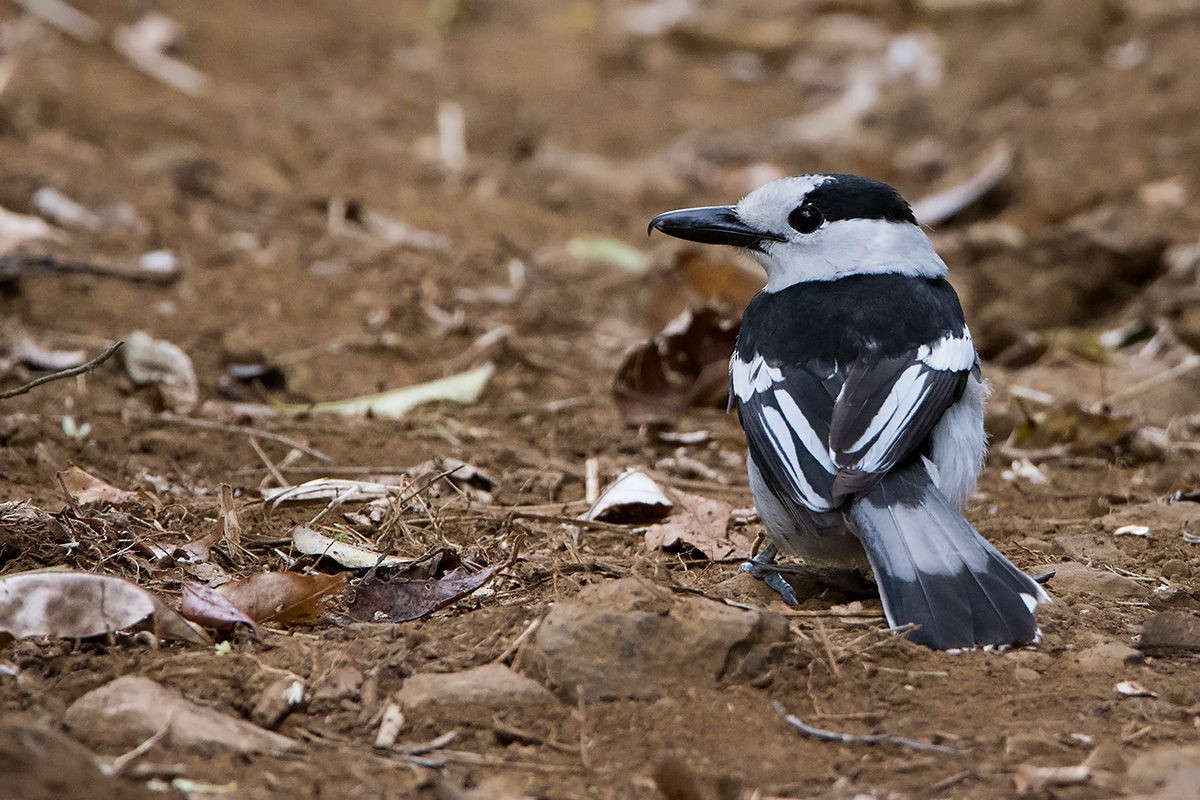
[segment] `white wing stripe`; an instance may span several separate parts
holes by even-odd
[[[799,459],[791,429],[778,410],[767,405],[762,409],[766,430],[773,442],[775,451],[786,470],[794,485],[799,491],[806,506],[817,511],[830,510],[832,507],[808,482],[799,466]]]
[[[976,359],[975,351],[969,330],[965,326],[961,337],[949,334],[930,345],[923,345],[918,349],[917,358],[929,368],[944,371],[964,371],[973,367]]]
[[[786,422],[799,438],[803,446],[818,462],[826,471],[832,475],[836,474],[838,470],[833,461],[826,442],[821,439],[812,427],[808,420],[791,395],[782,390],[775,390],[774,396]]]
[[[845,451],[848,455],[856,452],[870,444],[869,448],[856,463],[857,468],[870,472],[881,464],[888,450],[919,408],[926,392],[929,377],[922,364],[915,364],[902,372],[893,385],[887,397],[859,440]]]
[[[730,373],[734,394],[742,402],[748,401],[756,392],[765,392],[775,384],[783,382],[783,375],[780,369],[769,366],[761,356],[756,356],[748,363],[741,360],[735,356],[730,363]]]

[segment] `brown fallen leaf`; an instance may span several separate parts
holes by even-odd
[[[139,498],[137,493],[119,489],[88,473],[76,466],[72,466],[64,472],[58,474],[75,503],[82,506],[96,504],[121,505],[136,502]]]
[[[1037,450],[1064,444],[1074,454],[1090,454],[1098,452],[1111,452],[1126,442],[1134,432],[1134,422],[1132,417],[1108,413],[1090,411],[1073,402],[1064,401],[1026,415],[1026,419],[1014,429],[1007,443],[1009,447],[1025,450]]]
[[[316,618],[346,583],[346,575],[305,574],[289,572],[263,572],[242,580],[222,585],[217,591],[254,622],[272,622],[284,624],[308,621]]]
[[[145,589],[116,577],[68,570],[39,570],[0,577],[0,631],[15,638],[47,636],[61,638],[83,638],[132,629],[149,629],[158,636],[205,644],[209,643],[207,637],[187,623],[185,619]]]
[[[677,421],[689,407],[725,407],[728,400],[728,364],[738,333],[739,321],[709,307],[682,314],[658,334],[629,353],[617,370],[613,387],[614,400],[623,419],[628,424],[668,424]]]
[[[686,545],[696,549],[712,560],[719,560],[739,555],[748,555],[752,546],[752,539],[741,531],[728,532],[728,523],[733,510],[731,505],[722,501],[676,492],[677,500],[674,512],[663,522],[650,526],[645,532],[645,542],[647,549],[666,549]]]
[[[705,250],[686,247],[675,252],[669,264],[651,269],[645,280],[648,291],[647,315],[652,323],[660,328],[688,309],[711,305],[738,314],[763,287],[765,276],[748,268],[735,259]]]
[[[208,586],[193,582],[186,582],[183,586],[183,591],[179,611],[182,616],[204,627],[216,629],[221,632],[229,632],[240,623],[254,629],[254,622],[224,594]]]
[[[515,563],[520,547],[519,540],[506,561],[470,574],[458,567],[437,579],[426,579],[381,581],[369,573],[359,584],[348,611],[351,619],[362,621],[382,621],[399,622],[420,619],[471,594],[489,582],[500,572]]]

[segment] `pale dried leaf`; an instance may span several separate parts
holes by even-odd
[[[175,390],[172,394],[177,402],[171,404],[183,407],[194,406],[199,397],[197,377],[190,357],[178,346],[166,341],[155,339],[142,331],[134,331],[126,339],[122,354],[127,373],[137,385],[157,384]]]
[[[278,407],[282,413],[293,415],[308,413],[328,413],[346,416],[360,416],[369,415],[381,418],[399,418],[414,408],[427,403],[443,401],[464,404],[474,403],[478,400],[495,370],[495,366],[489,362],[483,366],[445,378],[398,389],[337,401],[322,402],[310,405],[296,404],[283,404]]]
[[[628,469],[603,491],[599,498],[584,515],[584,519],[628,523],[650,522],[661,519],[670,511],[674,504],[656,483],[644,473],[635,469]]]
[[[209,640],[154,595],[142,588],[116,577],[65,570],[45,570],[14,574],[0,579],[0,630],[16,638],[46,636],[61,638],[83,638],[136,628],[150,628],[157,636],[206,644]]]
[[[121,505],[137,502],[139,497],[138,493],[119,489],[73,465],[60,475],[64,485],[76,504],[83,506],[94,504]]]
[[[387,567],[410,563],[396,556],[386,556],[374,550],[334,540],[306,527],[298,526],[292,530],[293,547],[302,554],[326,557],[345,567],[353,569],[362,569],[380,566]]]

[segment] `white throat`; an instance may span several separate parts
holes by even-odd
[[[948,269],[918,225],[873,219],[851,219],[830,222],[810,236],[783,242],[765,242],[763,250],[751,252],[767,271],[766,292],[776,292],[800,282],[829,281],[857,274],[895,274],[931,278],[945,277]]]

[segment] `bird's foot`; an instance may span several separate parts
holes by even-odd
[[[775,561],[777,549],[774,545],[770,545],[763,551],[749,561],[740,566],[739,571],[750,574],[761,580],[781,597],[785,603],[794,607],[800,604],[794,589],[776,566]]]

